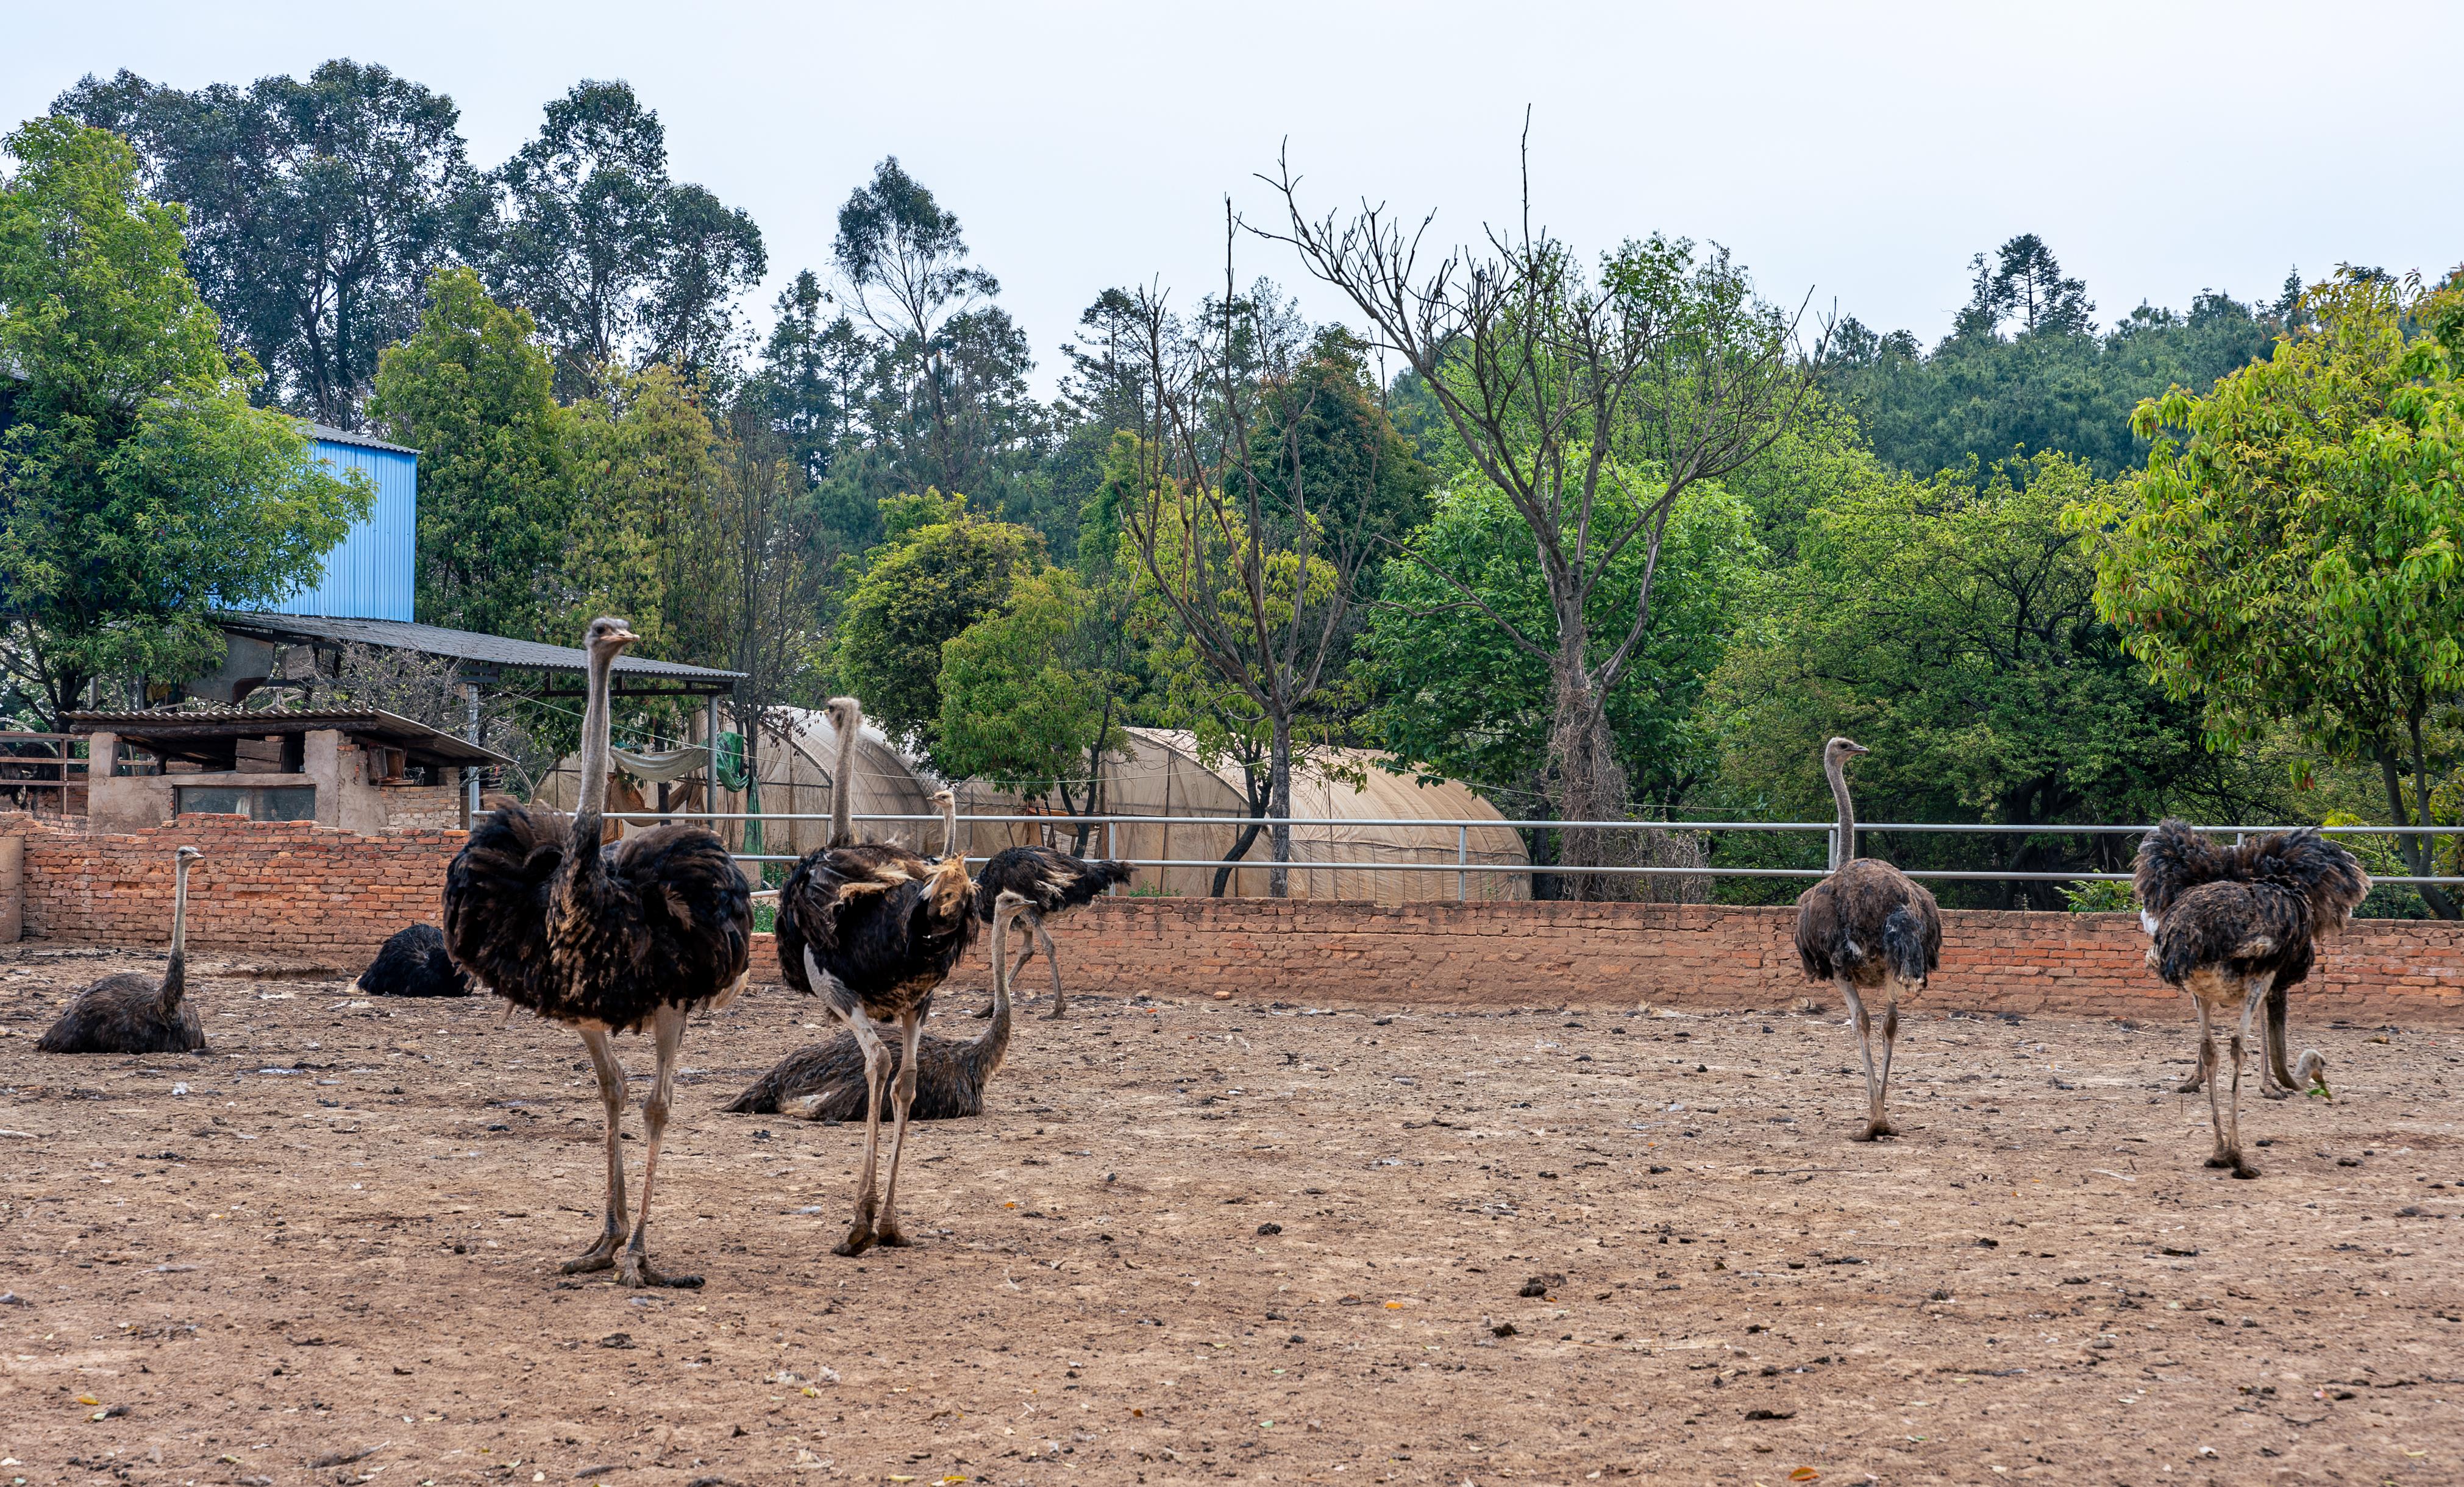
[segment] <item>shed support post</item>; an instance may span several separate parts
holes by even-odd
[[[468,829],[474,826],[481,813],[481,769],[474,765],[464,769],[465,790],[464,827]],[[481,743],[479,689],[474,682],[466,682],[466,740],[475,746]]]
[[[1464,869],[1468,854],[1468,825],[1459,825],[1458,857],[1459,869],[1458,876],[1458,901],[1463,902],[1467,900],[1467,873]]]
[[[706,757],[708,793],[709,828],[715,836],[719,833],[720,823],[718,812],[719,799],[718,751],[718,697],[715,692],[706,697],[706,736],[708,751]]]

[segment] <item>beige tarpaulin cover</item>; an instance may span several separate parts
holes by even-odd
[[[1358,787],[1314,767],[1295,770],[1292,811],[1295,819],[1334,819],[1343,825],[1295,825],[1291,895],[1396,904],[1458,897],[1457,872],[1362,868],[1310,868],[1309,863],[1429,863],[1529,866],[1521,834],[1505,825],[1372,825],[1373,820],[1503,820],[1497,809],[1460,782],[1424,785],[1379,768],[1379,755],[1363,751],[1328,751],[1366,776]],[[1129,729],[1127,749],[1109,757],[1103,802],[1105,815],[1215,818],[1206,821],[1130,822],[1096,828],[1088,843],[1088,856],[1219,861],[1233,848],[1247,814],[1237,763],[1211,770],[1200,764],[1192,735],[1167,730]],[[1216,868],[1139,867],[1131,891],[1203,897],[1212,891]],[[968,851],[975,856],[1016,842],[1048,841],[1066,849],[1075,842],[1073,827],[1058,823],[1047,832],[1031,824],[1006,830],[988,824],[970,832]],[[1461,874],[1461,891],[1470,899],[1529,899],[1529,871],[1490,871]],[[1228,896],[1265,896],[1271,844],[1263,829],[1225,886]],[[1021,801],[978,780],[959,786],[961,814],[1021,813]]]

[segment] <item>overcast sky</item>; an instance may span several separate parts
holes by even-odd
[[[1079,311],[1104,287],[1158,278],[1185,302],[1221,281],[1221,199],[1267,221],[1271,202],[1255,179],[1286,142],[1310,202],[1331,208],[1367,195],[1416,213],[1435,208],[1441,233],[1459,238],[1515,209],[1516,135],[1530,102],[1536,216],[1587,251],[1657,230],[1727,244],[1767,293],[1938,339],[1968,294],[1968,258],[2022,231],[2041,233],[2110,321],[2143,300],[2181,307],[2203,287],[2271,298],[2292,267],[2314,280],[2342,261],[2435,273],[2464,260],[2464,195],[2453,185],[2452,63],[2464,50],[2464,8],[2451,4],[1664,5],[1374,3],[825,5],[417,1],[391,6],[131,0],[82,6],[8,0],[0,55],[0,117],[29,118],[81,75],[124,69],[183,87],[305,72],[333,55],[382,63],[455,98],[475,164],[494,166],[536,129],[541,104],[581,77],[626,78],[666,122],[672,172],[748,210],[765,232],[774,281],[751,306],[766,326],[770,295],[801,267],[825,267],[837,208],[881,156],[893,153],[951,208],[1035,344],[1045,387]],[[1341,310],[1274,244],[1242,244],[1240,271],[1290,282],[1321,319]]]

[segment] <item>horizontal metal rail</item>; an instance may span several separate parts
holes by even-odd
[[[1208,825],[1311,825],[1651,830],[1706,832],[1831,832],[1837,821],[1668,821],[1636,820],[1572,821],[1539,820],[1425,818],[1261,818],[1242,816],[1067,815],[1032,814],[960,814],[960,823]],[[1892,832],[2050,835],[2143,835],[2156,830],[2156,825],[1859,822],[1858,833]],[[2383,826],[2367,825],[2199,825],[2192,828],[2206,835],[2255,835],[2303,829],[2333,835],[2435,836],[2464,835],[2464,825]],[[653,822],[670,819],[772,821],[829,820],[828,813],[745,812],[737,813],[677,810],[669,812],[606,812],[606,819]],[[941,820],[936,814],[856,814],[851,820],[929,823]]]

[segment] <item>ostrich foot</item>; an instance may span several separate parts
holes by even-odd
[[[980,1020],[989,1020],[994,1015],[994,1009],[988,1005],[970,1014],[973,1018]]]
[[[2239,1151],[2231,1153],[2230,1169],[2232,1177],[2244,1180],[2256,1178],[2261,1175],[2260,1170],[2249,1165]]]
[[[560,1266],[561,1273],[567,1275],[593,1273],[613,1268],[616,1255],[625,1243],[623,1233],[611,1228],[588,1250]]]
[[[1044,1017],[1043,1020],[1059,1020],[1063,1018],[1065,1010],[1065,1004],[1056,1000],[1052,1010]]]
[[[863,1254],[875,1244],[877,1236],[869,1218],[859,1217],[850,1228],[845,1239],[833,1248],[833,1254],[845,1257],[852,1257]]]
[[[1883,1137],[1896,1137],[1901,1133],[1885,1120],[1874,1120],[1859,1133],[1851,1138],[1860,1142],[1872,1142]]]
[[[2274,1101],[2283,1101],[2292,1098],[2293,1091],[2271,1084],[2263,1087],[2260,1091],[2262,1098]]]
[[[2237,1166],[2237,1159],[2219,1151],[2205,1160],[2204,1166],[2209,1169],[2220,1170]]]
[[[885,1248],[902,1248],[912,1246],[913,1242],[893,1224],[880,1226],[874,1233],[873,1243]]]
[[[700,1288],[704,1283],[704,1278],[697,1275],[666,1275],[653,1268],[643,1252],[627,1248],[617,1266],[616,1283],[634,1289],[660,1287],[687,1289]]]
[[[2198,1073],[2194,1073],[2172,1087],[2174,1092],[2184,1094],[2198,1093],[2205,1087],[2205,1075]]]

